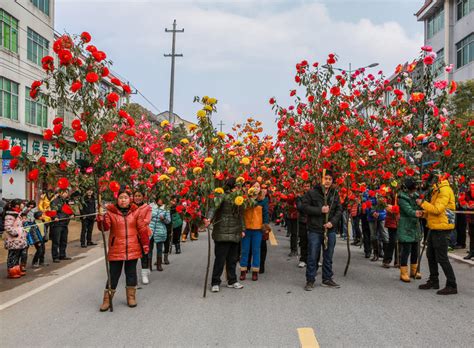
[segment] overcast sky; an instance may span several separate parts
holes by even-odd
[[[289,102],[288,91],[294,88],[295,64],[303,59],[310,61],[324,61],[328,53],[334,52],[341,57],[337,65],[345,69],[350,61],[353,67],[362,66],[375,62],[381,64],[374,71],[381,69],[389,76],[396,65],[416,57],[423,42],[423,25],[412,15],[422,6],[423,0],[260,0],[222,1],[160,0],[93,0],[56,0],[55,28],[60,32],[79,33],[85,30],[91,33],[95,45],[106,52],[114,63],[113,69],[126,78],[161,111],[169,110],[170,59],[162,56],[171,51],[171,34],[165,33],[164,28],[171,28],[173,19],[177,19],[178,29],[184,28],[185,32],[177,35],[177,53],[185,54],[183,58],[177,58],[174,111],[183,118],[194,121],[198,105],[193,104],[193,97],[207,95],[215,97],[219,100],[215,124],[222,120],[226,131],[230,131],[232,124],[250,116],[263,121],[267,132],[273,134],[275,130],[274,115],[267,100],[274,96],[281,102]],[[154,112],[159,112],[142,98],[136,96],[135,100]]]

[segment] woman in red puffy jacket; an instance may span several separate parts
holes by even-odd
[[[132,203],[132,193],[125,188],[121,188],[118,194],[117,203],[106,206],[107,211],[105,215],[98,215],[98,228],[103,231],[110,230],[108,245],[108,257],[110,268],[110,273],[112,293],[110,295],[112,298],[118,283],[123,267],[125,270],[127,303],[129,307],[133,307],[137,306],[136,299],[137,273],[136,267],[138,259],[142,258],[142,248],[144,253],[148,253],[148,226],[145,220],[141,218],[141,212],[136,205]],[[107,311],[110,307],[109,293],[105,289],[103,303],[99,311]]]

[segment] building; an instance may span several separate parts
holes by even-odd
[[[437,53],[437,60],[434,65],[438,70],[440,75],[444,73],[444,78],[449,80],[462,81],[474,79],[474,0],[425,0],[424,4],[416,14],[417,20],[424,22],[424,39],[425,45],[432,46],[433,51]],[[444,72],[443,66],[453,64],[454,68],[450,73]]]
[[[70,125],[74,117],[72,113],[62,109],[54,110],[43,104],[40,98],[32,100],[29,95],[30,87],[33,81],[43,79],[45,75],[40,61],[44,56],[52,54],[52,47],[55,40],[59,37],[54,30],[55,0],[12,0],[0,2],[0,138],[10,140],[11,145],[21,145],[25,153],[37,156],[43,156],[51,162],[58,153],[56,148],[42,137],[44,129],[50,126],[54,117],[59,116],[63,117],[66,125]],[[2,174],[0,180],[1,196],[10,199],[14,198],[31,199],[38,196],[38,187],[34,184],[27,181],[27,171],[10,169],[10,163],[11,157],[9,151],[3,151],[1,155]],[[115,87],[109,81],[104,79],[100,85],[101,92],[106,93]],[[74,160],[75,155],[69,154],[68,159]]]
[[[165,111],[156,115],[156,121],[159,123],[164,120],[168,120],[172,123],[177,125],[182,124],[187,128],[191,125],[194,125],[194,123],[188,121],[180,117],[180,116],[173,112],[173,114],[170,121],[170,113],[169,111]]]

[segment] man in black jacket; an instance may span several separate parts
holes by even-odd
[[[80,240],[82,249],[88,246],[92,246],[97,244],[92,241],[92,234],[95,220],[96,216],[91,214],[96,214],[96,203],[95,198],[93,194],[93,190],[89,188],[86,193],[83,197],[82,205],[80,211],[81,215],[90,215],[85,217],[81,217],[81,236]]]
[[[312,185],[308,182],[303,183],[303,189],[300,195],[297,196],[296,200],[296,204],[298,211],[298,227],[299,231],[298,232],[300,252],[300,257],[298,267],[302,268],[306,267],[308,252],[308,240],[307,221],[307,217],[302,211],[302,201],[305,194],[310,191]]]
[[[66,256],[66,251],[68,239],[68,226],[70,219],[73,215],[68,210],[69,206],[65,207],[67,204],[69,196],[69,190],[65,189],[60,191],[58,196],[51,202],[51,210],[58,212],[51,224],[50,238],[52,242],[52,254],[53,262],[58,263],[62,260],[71,260],[71,258]]]
[[[342,214],[342,209],[338,192],[332,187],[333,179],[333,175],[331,171],[326,171],[323,176],[322,185],[318,185],[313,189],[306,193],[302,200],[301,207],[302,212],[306,214],[307,218],[308,240],[308,252],[305,290],[310,291],[314,288],[314,283],[318,268],[318,263],[322,246],[324,248],[323,255],[322,285],[334,288],[340,287],[332,279],[333,275],[332,268],[332,261],[336,240],[336,230]],[[325,245],[325,231],[327,234],[327,245]]]

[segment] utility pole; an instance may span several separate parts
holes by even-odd
[[[184,29],[176,30],[176,20],[174,20],[173,25],[173,29],[171,30],[165,28],[165,32],[172,32],[172,54],[164,54],[165,57],[171,57],[171,71],[170,90],[169,113],[169,122],[174,123],[173,98],[174,100],[174,81],[175,61],[175,57],[183,57],[183,54],[176,54],[175,51],[176,33],[180,33],[184,32]]]
[[[221,120],[219,124],[218,124],[220,127],[220,132],[222,132],[222,126],[225,125],[222,120]]]

